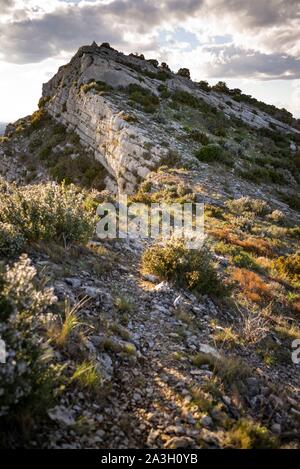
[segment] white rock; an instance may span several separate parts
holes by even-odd
[[[221,358],[221,356],[219,352],[214,348],[207,344],[199,344],[199,351],[203,353],[212,355],[216,358]]]
[[[56,422],[65,426],[71,426],[75,424],[75,420],[73,416],[71,411],[63,406],[57,406],[47,411],[50,418],[50,419],[55,421]]]

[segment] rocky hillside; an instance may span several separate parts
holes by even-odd
[[[0,337],[6,342],[7,354],[6,364],[0,364],[0,422],[5,431],[0,438],[0,447],[87,448],[298,448],[300,431],[299,364],[292,362],[293,341],[300,338],[299,170],[300,156],[299,122],[284,110],[261,103],[221,83],[212,88],[205,82],[193,83],[186,68],[175,74],[166,65],[134,55],[126,56],[106,44],[81,47],[75,56],[44,87],[38,111],[9,125],[0,143],[0,310]],[[133,202],[205,202],[205,248],[189,251],[179,242],[154,243],[147,239],[99,241],[95,236],[97,203],[104,201],[115,202],[118,191],[127,193]]]
[[[193,156],[193,146],[184,144],[185,136],[189,137],[187,127],[207,123],[208,129],[202,129],[220,137],[225,134],[225,129],[230,127],[231,122],[236,121],[236,126],[264,130],[267,137],[269,130],[300,135],[300,131],[271,115],[221,92],[203,90],[203,85],[192,82],[185,73],[174,75],[164,63],[161,67],[154,61],[147,61],[143,57],[127,56],[105,45],[100,48],[95,44],[89,47],[81,47],[69,64],[61,68],[58,72],[43,88],[43,103],[47,111],[55,120],[73,130],[79,135],[82,143],[92,150],[95,156],[107,169],[117,181],[120,188],[131,194],[140,180],[144,178],[166,158],[170,152],[175,151],[188,160]],[[180,109],[183,104],[191,107],[193,116],[180,115]],[[295,143],[291,141],[291,144],[296,151]]]

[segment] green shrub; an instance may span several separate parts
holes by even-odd
[[[209,138],[206,133],[200,131],[196,129],[193,129],[189,131],[188,136],[190,139],[203,145],[205,145],[209,144]]]
[[[203,100],[202,99],[197,97],[190,93],[182,90],[177,90],[172,94],[172,99],[175,104],[180,104],[191,107],[195,109],[200,109],[204,111],[210,111],[211,107]]]
[[[158,91],[160,92],[160,95],[162,99],[166,99],[170,97],[171,95],[171,93],[169,91],[167,86],[162,84],[161,83],[158,87]]]
[[[50,155],[52,151],[52,147],[53,146],[47,145],[43,147],[42,147],[38,154],[38,157],[42,160],[46,160]]]
[[[233,260],[234,265],[238,267],[250,269],[257,269],[257,265],[254,260],[252,256],[248,253],[244,251],[239,252],[241,253],[235,255],[232,260]]]
[[[149,90],[138,85],[131,84],[127,87],[127,91],[129,95],[129,99],[134,102],[141,105],[145,112],[152,113],[156,111],[160,103],[160,99]]]
[[[88,83],[82,85],[82,89],[84,93],[86,93],[92,90],[94,90],[99,93],[108,92],[112,90],[113,89],[111,86],[106,83],[102,81],[95,81],[93,80]]]
[[[211,91],[211,88],[208,82],[203,80],[202,80],[197,83],[198,87],[204,91],[208,92]]]
[[[281,185],[288,183],[288,178],[286,174],[278,169],[268,165],[268,167],[263,167],[256,164],[252,164],[252,166],[245,169],[239,171],[239,175],[243,178],[252,182],[259,183],[271,183]]]
[[[279,273],[285,275],[292,280],[298,282],[300,281],[300,252],[297,252],[297,253],[286,256],[286,257],[282,256],[275,260],[274,262],[274,266]]]
[[[204,248],[200,250],[189,250],[181,241],[173,242],[169,241],[165,246],[154,245],[145,252],[142,258],[142,269],[146,272],[156,275],[162,280],[172,281],[178,285],[203,294],[210,294],[219,296],[225,293],[224,288],[219,279],[215,269],[212,264],[208,251]]]
[[[209,144],[202,147],[194,153],[196,157],[199,161],[211,163],[209,162],[215,162],[215,161],[227,164],[231,164],[232,162],[229,156],[229,155],[220,145],[216,144]]]
[[[21,233],[19,233],[17,229],[12,225],[8,223],[4,223],[0,222],[0,256],[4,256],[8,257],[20,253],[24,245],[24,238]]]
[[[54,390],[53,382],[55,370],[46,361],[47,344],[41,337],[43,315],[46,311],[56,300],[51,289],[41,288],[38,281],[35,268],[31,266],[30,261],[26,255],[22,255],[19,260],[10,268],[0,275],[0,335],[6,346],[6,363],[0,365],[0,393],[1,397],[0,412],[1,419],[8,414],[11,418],[14,412],[25,410],[26,406],[34,406],[35,411],[45,405],[49,405],[50,389]]]
[[[300,211],[300,196],[295,193],[293,194],[281,193],[280,196],[281,200],[287,204],[291,209],[298,211]]]
[[[0,222],[11,224],[25,239],[30,241],[47,240],[53,240],[67,243],[76,241],[79,242],[85,242],[91,235],[94,228],[95,220],[91,213],[86,211],[84,203],[84,195],[76,190],[75,186],[56,185],[49,183],[44,185],[40,185],[24,187],[19,188],[13,185],[8,185],[4,183],[0,188],[1,199],[0,200]]]

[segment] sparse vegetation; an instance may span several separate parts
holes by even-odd
[[[86,361],[78,365],[71,378],[71,382],[77,383],[79,387],[92,393],[96,393],[100,391],[103,383],[103,376],[102,376],[99,364],[95,363],[91,361]]]
[[[228,432],[226,440],[226,446],[231,448],[238,449],[273,449],[278,446],[278,442],[275,436],[270,434],[270,432],[263,426],[251,420],[247,419],[243,419],[238,421],[234,427]]]
[[[160,103],[160,99],[149,90],[138,85],[130,84],[127,89],[127,92],[131,101],[142,106],[144,112],[148,113],[152,113],[156,112]]]

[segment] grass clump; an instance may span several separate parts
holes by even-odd
[[[154,245],[145,252],[142,259],[142,270],[157,276],[162,280],[171,281],[182,287],[187,288],[193,291],[204,294],[210,294],[216,296],[220,296],[225,294],[225,289],[221,282],[211,261],[208,251],[204,248],[200,250],[190,250],[180,241],[174,242],[170,241],[164,246]]]
[[[204,365],[208,365],[212,372],[221,379],[221,381],[229,386],[233,384],[237,384],[241,381],[245,380],[247,377],[251,376],[251,371],[245,363],[241,359],[234,357],[222,357],[218,358],[209,353],[200,352],[193,356],[191,361],[193,365],[200,368]]]
[[[129,313],[133,312],[134,308],[134,305],[130,299],[124,296],[120,295],[121,296],[117,296],[114,301],[114,305],[117,310],[123,313]]]
[[[49,325],[48,330],[48,334],[49,336],[57,346],[61,348],[65,346],[76,329],[82,325],[82,323],[78,316],[78,312],[86,302],[85,298],[72,307],[66,302],[64,318],[60,318],[60,323],[53,323]]]
[[[249,419],[241,419],[234,426],[227,434],[226,442],[226,446],[231,448],[238,449],[273,449],[279,445],[275,436],[271,435],[267,428]]]
[[[98,364],[92,361],[85,361],[77,366],[77,367],[71,378],[71,382],[74,382],[78,384],[80,388],[91,392],[96,393],[101,389],[103,382],[103,377]]]

